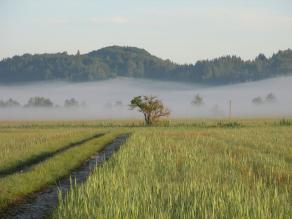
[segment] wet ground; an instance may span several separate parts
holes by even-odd
[[[63,196],[70,189],[70,185],[72,181],[76,181],[76,183],[80,183],[84,182],[97,165],[101,164],[111,156],[126,140],[129,135],[125,134],[118,137],[111,143],[106,146],[103,151],[99,152],[93,156],[88,160],[84,162],[84,164],[77,169],[73,170],[70,175],[64,178],[57,181],[56,184],[48,186],[47,188],[39,192],[35,193],[28,198],[22,203],[10,207],[4,214],[5,215],[0,215],[0,218],[5,218],[9,219],[13,218],[22,219],[29,219],[34,218],[36,219],[49,217],[49,216],[53,209],[57,206],[58,202],[58,193],[61,192]]]

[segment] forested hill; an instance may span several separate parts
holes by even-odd
[[[199,61],[194,64],[185,65],[181,65],[174,63],[169,60],[164,60],[152,55],[145,50],[133,47],[125,47],[111,46],[85,54],[68,55],[66,52],[54,54],[41,54],[33,55],[27,54],[4,59],[0,63],[0,83],[30,82],[37,81],[53,80],[72,81],[76,82],[83,81],[88,81],[112,78],[120,76],[166,80],[184,81],[200,83],[207,83],[222,84],[251,81],[284,75],[292,74],[292,50],[279,51],[270,58],[266,58],[262,53],[253,60],[243,61],[240,57],[234,56],[226,56],[210,60]]]

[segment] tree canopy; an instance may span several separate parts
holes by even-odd
[[[44,97],[34,96],[36,97],[31,97],[28,101],[26,105],[23,106],[25,107],[52,107],[54,106],[53,102],[49,99]]]
[[[196,94],[194,98],[191,102],[192,105],[197,106],[202,106],[204,104],[203,97],[202,97],[198,94]]]
[[[24,82],[54,80],[72,81],[74,82],[98,80],[112,78],[119,76],[156,79],[163,80],[188,81],[188,82],[221,84],[252,81],[282,75],[292,74],[292,50],[280,51],[268,59],[262,54],[258,55],[254,60],[245,61],[236,56],[226,56],[210,60],[206,60],[198,61],[193,64],[184,64],[182,65],[174,63],[169,60],[164,60],[152,55],[145,50],[133,47],[125,47],[111,46],[85,54],[80,54],[79,50],[75,55],[68,55],[66,52],[53,54],[35,54],[37,55],[26,54],[4,59],[0,62],[0,83]]]
[[[145,121],[147,125],[151,125],[159,120],[160,117],[165,117],[170,115],[170,111],[164,106],[161,100],[154,96],[135,96],[131,101],[130,105],[130,109],[133,109],[138,108],[139,112],[142,112],[144,116]]]
[[[70,98],[72,99],[66,99],[64,102],[64,107],[68,107],[66,108],[71,107],[71,108],[75,107],[75,108],[80,106],[79,100],[78,102],[75,98]]]
[[[15,100],[14,100],[11,98],[9,98],[9,99],[5,101],[6,100],[0,100],[0,108],[12,108],[19,107],[21,106],[19,102]]]
[[[252,103],[256,105],[261,105],[265,103],[276,103],[277,101],[277,99],[275,95],[272,92],[268,94],[267,95],[265,98],[263,98],[260,96],[256,97],[252,99]]]

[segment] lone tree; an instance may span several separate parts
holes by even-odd
[[[146,125],[151,125],[159,120],[160,117],[168,116],[170,115],[170,111],[164,106],[161,100],[154,96],[136,96],[131,100],[131,104],[129,105],[131,110],[138,108],[138,111],[143,113]]]
[[[192,105],[197,106],[202,106],[204,103],[203,99],[198,93],[191,102]]]

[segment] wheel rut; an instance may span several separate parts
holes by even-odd
[[[105,146],[103,150],[96,153],[89,159],[84,162],[81,166],[74,170],[67,176],[57,180],[55,184],[50,185],[41,191],[31,194],[20,203],[12,205],[1,214],[0,213],[0,218],[12,219],[31,219],[45,218],[49,218],[52,211],[58,204],[58,194],[61,193],[63,197],[69,189],[72,182],[79,184],[85,181],[92,172],[94,168],[103,163],[110,158],[113,153],[119,149],[129,136],[129,134],[124,134],[117,137],[110,143]]]

